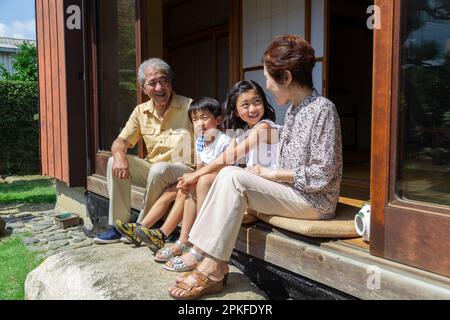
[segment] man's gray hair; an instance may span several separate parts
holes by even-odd
[[[138,80],[142,87],[143,86],[146,80],[145,78],[145,74],[144,74],[146,70],[150,69],[155,72],[159,72],[164,73],[167,77],[169,81],[172,81],[174,75],[172,70],[170,66],[163,60],[159,58],[152,58],[145,61],[140,65],[138,73]]]

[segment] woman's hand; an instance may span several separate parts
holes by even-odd
[[[186,173],[181,177],[178,178],[179,183],[178,181],[177,187],[178,189],[187,190],[188,190],[190,185],[197,183],[197,182],[199,178],[195,173]]]
[[[260,165],[257,165],[252,167],[248,167],[245,169],[263,178],[273,181],[277,182],[276,175],[276,170],[269,169]]]

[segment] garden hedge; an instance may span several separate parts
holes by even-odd
[[[1,148],[0,155],[0,175],[12,175],[35,174],[40,173],[39,136],[39,131],[38,102],[39,98],[37,82],[0,81],[0,144]]]

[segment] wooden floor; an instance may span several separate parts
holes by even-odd
[[[369,252],[370,246],[369,248],[369,243],[365,241],[360,237],[352,239],[345,239],[339,240],[339,242],[358,248],[362,249],[368,252]]]

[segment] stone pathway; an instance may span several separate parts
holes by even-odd
[[[92,239],[86,237],[82,230],[82,225],[64,229],[60,228],[54,224],[54,216],[61,213],[53,209],[44,211],[28,211],[12,214],[2,216],[6,223],[6,230],[13,234],[29,233],[29,236],[24,238],[22,241],[31,251],[38,252],[44,259],[57,253],[85,247],[92,246]]]

